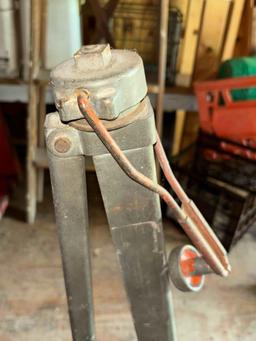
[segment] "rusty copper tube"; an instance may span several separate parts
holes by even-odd
[[[80,91],[77,98],[79,108],[82,114],[88,123],[93,129],[102,142],[121,168],[130,178],[144,187],[160,195],[160,196],[173,211],[177,220],[181,225],[194,244],[202,254],[213,270],[218,274],[222,276],[227,276],[229,271],[222,263],[219,257],[194,223],[190,218],[179,206],[167,190],[144,175],[134,168],[126,156],[118,146],[97,115],[90,103],[88,93],[85,91]]]
[[[163,171],[164,175],[171,187],[174,191],[180,200],[185,211],[194,222],[202,234],[208,241],[208,242],[221,260],[223,266],[227,268],[230,273],[231,267],[228,260],[226,251],[222,245],[219,240],[215,235],[207,222],[199,210],[191,199],[189,198],[176,178],[171,168],[160,139],[157,133],[157,142],[155,145],[154,149],[161,168]]]

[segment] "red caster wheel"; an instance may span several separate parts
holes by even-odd
[[[197,292],[201,290],[204,284],[205,280],[205,275],[213,272],[209,265],[206,262],[196,248],[191,245],[184,245],[175,248],[170,254],[168,261],[169,276],[173,283],[179,290],[184,291],[190,291]]]

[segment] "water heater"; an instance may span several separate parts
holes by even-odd
[[[15,12],[14,1],[10,0],[0,0],[0,77],[16,77],[18,74],[17,48],[16,34],[15,21]]]

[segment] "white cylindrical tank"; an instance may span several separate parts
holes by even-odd
[[[30,0],[20,0],[20,8],[21,36],[21,44],[22,56],[21,63],[22,75],[23,79],[27,80],[29,77],[29,70],[30,48],[30,20],[31,14],[30,16],[31,7]]]
[[[81,46],[81,29],[80,25],[79,0],[48,0],[47,30],[46,35],[46,55],[45,64],[47,69],[51,69],[64,60],[70,58]]]
[[[69,58],[81,47],[81,32],[80,23],[79,0],[47,0],[46,31],[46,44],[44,60],[46,69],[51,69],[64,60]],[[25,79],[28,79],[29,53],[30,55],[30,0],[20,0],[21,21],[22,27],[21,29],[22,33],[22,53],[23,75]]]
[[[18,74],[17,49],[16,33],[15,24],[15,10],[13,6],[13,0],[0,0],[0,77],[16,77]]]

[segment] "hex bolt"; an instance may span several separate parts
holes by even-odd
[[[111,53],[110,45],[108,44],[98,44],[94,45],[89,45],[81,47],[79,51],[77,51],[74,55],[74,59],[76,67],[81,70],[88,69],[92,70],[96,70],[103,69],[110,63],[112,54]]]
[[[66,137],[60,137],[58,138],[57,138],[54,144],[54,147],[57,152],[62,153],[66,153],[70,150],[71,146],[71,141]]]

